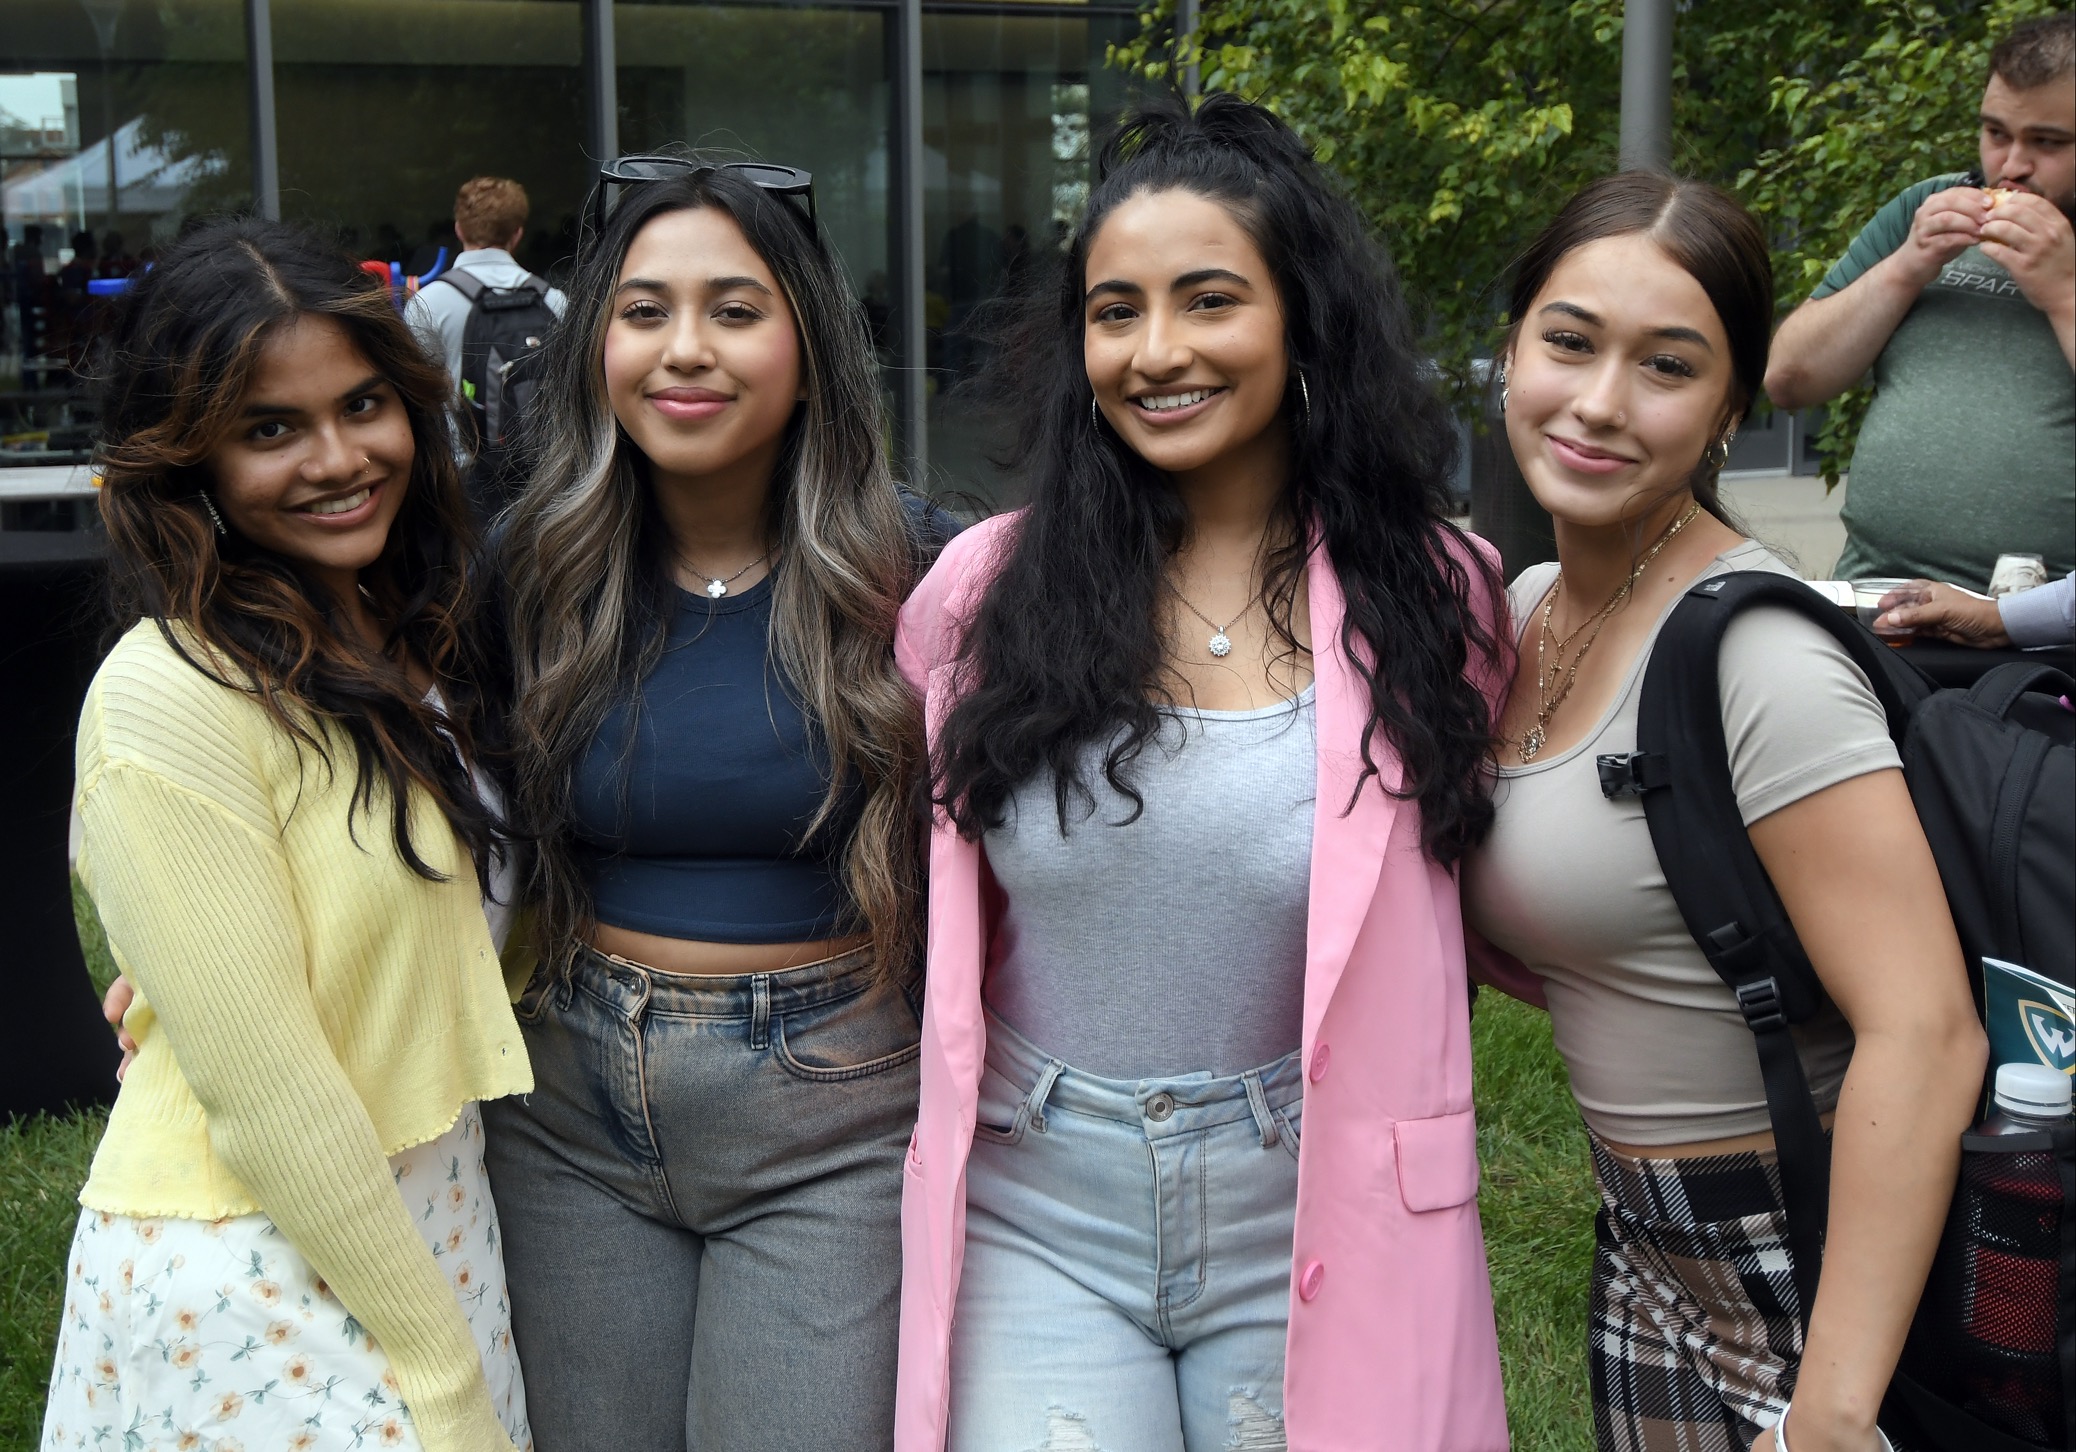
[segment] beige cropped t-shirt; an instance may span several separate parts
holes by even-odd
[[[1547,759],[1499,770],[1496,827],[1463,869],[1466,922],[1543,978],[1557,1045],[1588,1127],[1606,1139],[1642,1147],[1697,1142],[1764,1131],[1769,1123],[1754,1042],[1727,990],[1691,938],[1660,869],[1640,800],[1602,796],[1594,757],[1635,750],[1638,697],[1662,615],[1604,715],[1583,741]],[[1822,629],[1784,609],[1760,607],[1739,617],[1726,632],[1718,668],[1733,784],[1746,825],[1828,786],[1900,763],[1878,701],[1857,665]],[[1833,1107],[1851,1052],[1852,1032],[1834,1007],[1795,1030],[1819,1109]],[[1518,636],[1554,580],[1557,564],[1526,569],[1509,591]],[[1794,573],[1756,542],[1747,541],[1718,557],[1702,577],[1739,569]]]

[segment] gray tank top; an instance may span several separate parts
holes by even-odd
[[[988,861],[1006,902],[993,938],[984,996],[998,1016],[1039,1047],[1085,1073],[1125,1080],[1202,1071],[1225,1076],[1272,1062],[1300,1046],[1316,770],[1314,691],[1309,687],[1299,698],[1253,712],[1167,710],[1161,734],[1126,771],[1145,801],[1141,816],[1127,823],[1132,804],[1101,777],[1102,748],[1084,751],[1083,776],[1096,800],[1092,813],[1070,799],[1067,832],[1062,834],[1050,772],[1019,787],[1002,825],[983,838]]]

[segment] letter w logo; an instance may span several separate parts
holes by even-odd
[[[2022,1000],[2018,1006],[2028,1039],[2044,1064],[2068,1074],[2076,1066],[2076,1025],[2054,1008],[2037,1002]]]

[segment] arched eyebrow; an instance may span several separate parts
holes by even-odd
[[[1240,274],[1224,268],[1204,268],[1179,275],[1170,286],[1170,292],[1179,292],[1211,282],[1228,282],[1244,287],[1252,287],[1250,280]],[[1137,284],[1126,280],[1110,279],[1095,284],[1089,288],[1084,298],[1085,305],[1100,295],[1142,296],[1144,290]]]
[[[1645,336],[1696,344],[1712,354],[1714,350],[1706,336],[1697,330],[1685,326],[1671,325],[1646,330]],[[1593,327],[1605,327],[1605,320],[1589,310],[1566,301],[1555,301],[1538,310],[1542,314],[1554,313],[1572,318]]]
[[[744,275],[708,278],[703,285],[708,292],[720,292],[746,288],[771,296],[772,290],[756,278]],[[669,285],[661,280],[635,277],[624,280],[615,289],[615,295],[629,291],[669,292]]]
[[[241,409],[240,416],[246,418],[277,417],[292,417],[302,414],[302,409],[286,404],[268,402],[262,399],[249,402]],[[372,374],[340,394],[334,402],[343,404],[376,391],[383,387],[387,381],[381,374]]]

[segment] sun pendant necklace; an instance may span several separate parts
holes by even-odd
[[[681,556],[685,564],[697,575],[709,577],[703,591],[710,599],[719,600],[729,593],[729,585],[769,558],[771,552],[768,550],[731,575],[724,577],[710,576],[687,557]]]
[[[1199,610],[1170,582],[1169,589],[1187,609],[1214,632],[1207,642],[1207,648],[1212,657],[1222,659],[1228,655],[1232,648],[1232,643],[1227,633],[1232,625],[1242,618],[1252,609],[1255,602],[1251,600],[1242,612],[1224,625],[1219,624]]]

